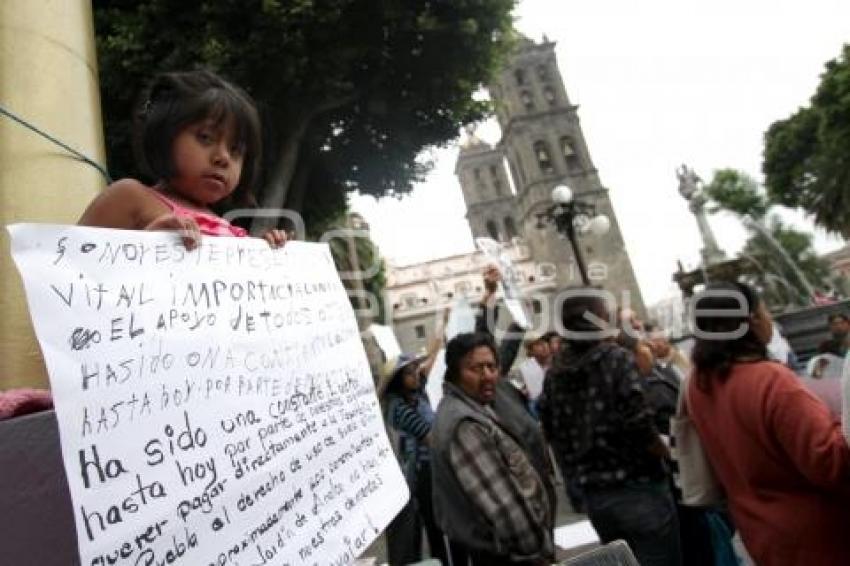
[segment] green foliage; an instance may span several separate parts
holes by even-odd
[[[387,313],[384,298],[384,292],[386,285],[386,265],[377,247],[370,238],[359,237],[353,238],[354,251],[351,247],[352,240],[342,237],[333,237],[328,242],[337,270],[341,272],[361,272],[368,274],[375,271],[370,277],[362,279],[363,288],[377,304],[378,312],[373,322],[383,324]],[[322,232],[338,229],[348,229],[347,214],[338,216],[325,222],[322,227]],[[347,290],[357,290],[356,282],[351,279],[344,279],[343,283]],[[358,306],[352,296],[352,307]]]
[[[845,45],[841,56],[827,63],[819,85],[808,106],[800,109],[788,118],[772,124],[765,135],[765,145],[763,167],[768,195],[773,202],[793,207],[801,207],[813,216],[817,223],[846,237],[850,236],[850,125],[850,45]]]
[[[741,217],[747,217],[758,224],[745,223],[749,236],[739,256],[747,259],[748,267],[739,275],[760,289],[767,304],[775,308],[793,305],[808,305],[812,298],[807,288],[807,283],[815,288],[828,288],[840,286],[830,273],[828,263],[817,255],[814,249],[812,235],[795,229],[787,225],[775,214],[769,214],[771,204],[755,180],[744,172],[731,169],[722,169],[715,172],[711,182],[704,187],[714,204],[713,212],[724,210]],[[800,274],[805,278],[805,282],[801,280]]]
[[[711,182],[705,186],[706,193],[716,204],[709,210],[714,213],[721,209],[729,211],[742,216],[749,215],[757,220],[763,218],[767,212],[769,205],[765,196],[760,190],[756,181],[746,173],[732,169],[723,169],[715,171]]]
[[[203,0],[189,3],[178,0],[93,0],[108,157],[114,174],[138,176],[131,154],[131,113],[142,85],[156,72],[206,67],[229,78],[247,90],[258,103],[264,123],[264,175],[260,200],[266,206],[283,206],[311,212],[307,224],[341,213],[346,192],[355,190],[376,196],[407,193],[428,169],[415,159],[424,147],[444,144],[455,137],[461,125],[482,119],[490,111],[486,104],[472,100],[472,93],[489,79],[513,44],[511,11],[516,0],[453,0],[449,2],[416,2],[409,0]]]

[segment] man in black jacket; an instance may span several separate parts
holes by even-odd
[[[601,540],[606,543],[618,539],[626,540],[642,566],[679,566],[681,562],[678,523],[664,460],[670,453],[658,434],[633,354],[613,341],[616,331],[604,321],[610,321],[608,309],[597,291],[588,288],[586,294],[577,289],[564,300],[561,315],[567,346],[555,360],[546,380],[540,402],[540,416],[546,436],[551,443],[566,476],[577,482],[583,493],[588,515]]]

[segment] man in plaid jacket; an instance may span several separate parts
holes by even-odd
[[[479,333],[459,334],[446,347],[446,369],[444,393],[432,431],[432,462],[435,516],[439,525],[454,545],[464,547],[473,565],[498,566],[504,564],[542,565],[551,563],[554,554],[553,535],[553,502],[546,485],[547,471],[529,451],[528,447],[543,442],[539,430],[521,405],[497,386],[499,370],[496,348],[489,335]]]

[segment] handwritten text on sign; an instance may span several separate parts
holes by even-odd
[[[387,441],[356,322],[326,246],[293,242],[276,251],[257,239],[205,238],[200,248],[188,253],[175,235],[61,226],[12,225],[13,255],[22,274],[35,327],[49,371],[74,509],[82,564],[186,565],[344,564],[353,561],[389,522],[407,499],[407,489]]]

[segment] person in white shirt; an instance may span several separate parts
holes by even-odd
[[[526,353],[527,359],[518,367],[521,374],[527,390],[531,407],[533,413],[536,414],[536,403],[543,390],[543,383],[546,371],[549,367],[551,363],[552,355],[549,344],[542,336],[535,335],[527,339],[525,343]]]

